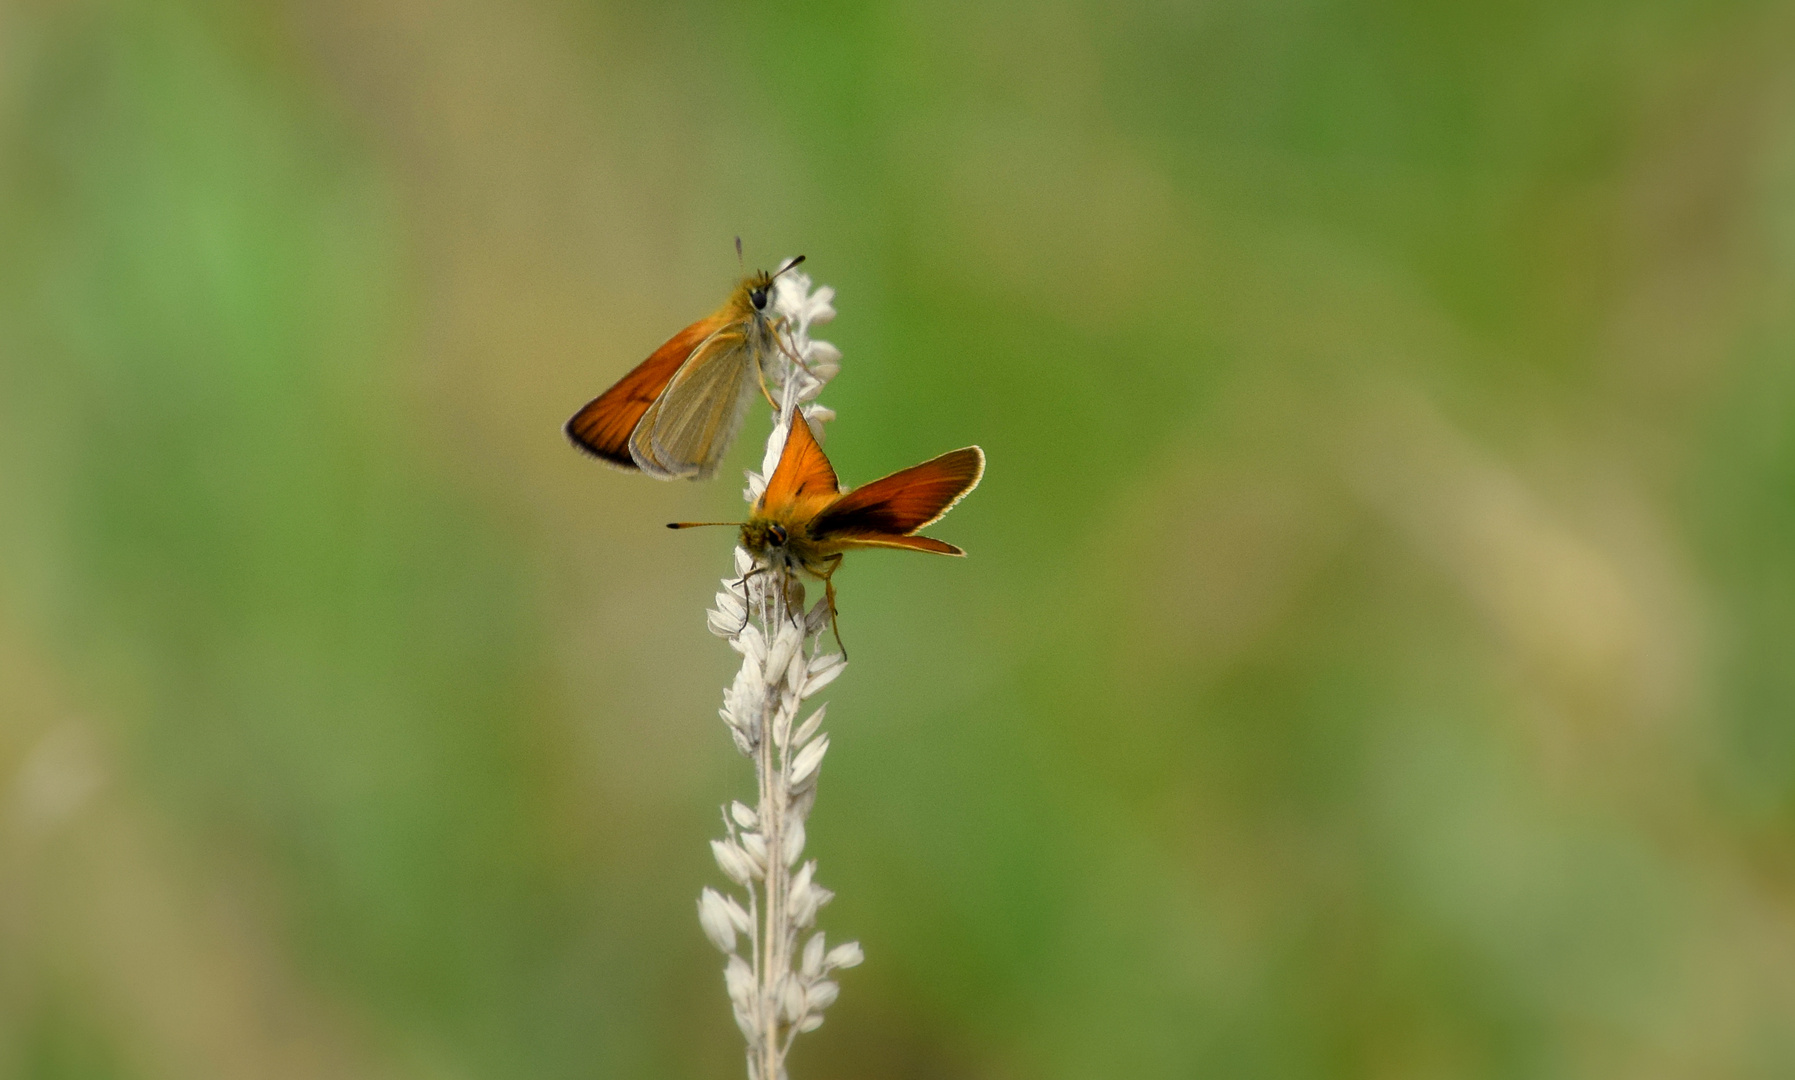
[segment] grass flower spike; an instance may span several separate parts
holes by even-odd
[[[857,942],[830,947],[814,923],[834,895],[816,880],[816,861],[804,860],[805,828],[830,740],[822,730],[826,709],[818,703],[801,719],[808,703],[843,672],[846,659],[821,645],[831,616],[826,599],[806,609],[803,585],[788,574],[755,571],[754,559],[738,546],[733,567],[707,616],[708,627],[742,655],[741,668],[725,692],[720,714],[738,750],[755,763],[758,805],[734,802],[722,810],[724,837],[711,843],[720,871],[742,891],[740,899],[706,887],[698,900],[699,922],[707,938],[725,955],[724,981],[735,1020],[746,1041],[749,1080],[788,1080],[784,1061],[797,1034],[817,1029],[840,990],[831,975],[864,959]],[[759,499],[789,434],[783,419],[796,413],[817,428],[834,414],[814,401],[839,368],[840,353],[832,344],[810,338],[810,328],[833,318],[832,289],[811,290],[809,276],[794,272],[779,277],[773,301],[780,340],[780,362],[769,365],[769,382],[781,405],[762,471],[748,474],[747,500]]]

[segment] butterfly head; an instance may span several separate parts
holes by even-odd
[[[743,548],[764,561],[781,561],[788,549],[790,537],[787,527],[777,522],[757,518],[744,523],[741,528],[740,540]]]
[[[774,282],[782,275],[804,262],[804,256],[799,256],[788,261],[776,273],[759,272],[746,279],[741,285],[746,291],[746,298],[754,313],[764,316],[774,302]]]

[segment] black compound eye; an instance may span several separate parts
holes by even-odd
[[[788,534],[786,529],[782,526],[778,524],[771,524],[769,527],[769,534],[776,545],[784,545],[788,539]]]
[[[750,294],[750,300],[756,310],[764,310],[766,306],[768,298],[767,290],[763,288],[754,288]]]

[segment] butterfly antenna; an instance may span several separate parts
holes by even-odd
[[[741,238],[737,235],[735,238],[735,246],[738,256],[738,264],[744,264],[743,246]]]
[[[721,526],[739,526],[746,523],[742,522],[675,522],[667,524],[667,528],[677,530],[698,527]]]
[[[806,256],[801,255],[792,259],[773,275],[775,279],[780,276],[796,267],[805,261]]]

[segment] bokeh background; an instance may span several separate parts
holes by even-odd
[[[967,561],[862,554],[838,578],[853,667],[831,690],[834,743],[810,840],[837,899],[823,925],[869,955],[792,1068],[809,1078],[1746,1078],[1795,1076],[1795,6],[1746,0],[1301,0],[891,4],[10,0],[0,5],[0,1075],[38,1079],[739,1077],[740,1044],[694,910],[720,805],[752,784],[714,712],[733,657],[702,625],[729,541],[659,525],[738,512],[737,483],[663,485],[605,470],[564,444],[560,422],[733,284],[737,234],[755,265],[800,252],[839,295],[830,454],[854,482],[976,440],[992,460],[984,486],[935,531],[972,551]],[[733,460],[749,465],[768,427],[757,409]]]

